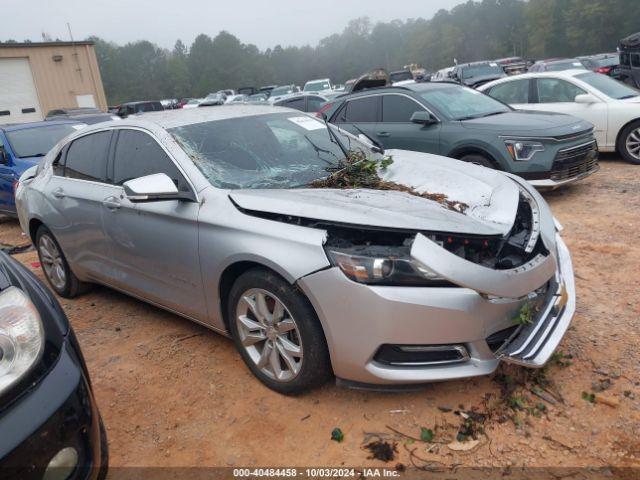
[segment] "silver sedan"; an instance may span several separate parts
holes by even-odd
[[[283,108],[240,105],[209,109],[178,110],[153,113],[139,118],[87,127],[60,142],[36,168],[24,173],[16,192],[19,220],[37,249],[48,281],[59,296],[75,297],[92,283],[103,284],[183,316],[232,338],[247,366],[266,386],[283,393],[297,393],[318,385],[334,376],[347,385],[413,384],[488,374],[503,360],[535,368],[544,365],[568,328],[576,306],[571,259],[549,208],[538,192],[520,178],[447,158],[407,151],[387,151],[394,163],[377,171],[379,177],[425,195],[390,190],[315,188],[350,152],[359,151],[370,159],[382,159],[379,149],[315,118]]]

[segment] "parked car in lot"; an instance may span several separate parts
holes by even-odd
[[[199,107],[200,103],[205,100],[203,99],[205,98],[191,98],[181,107],[184,109],[189,109]]]
[[[393,84],[401,84],[407,82],[414,81],[414,77],[410,70],[404,69],[405,70],[393,71],[389,72],[389,81]]]
[[[321,120],[277,107],[241,105],[215,109],[175,110],[132,118],[118,124],[88,127],[52,150],[39,167],[24,173],[17,194],[20,223],[36,246],[42,261],[57,267],[44,270],[55,292],[67,298],[79,294],[87,282],[101,283],[167,309],[232,337],[247,367],[270,388],[283,393],[297,393],[320,384],[333,375],[356,384],[411,384],[488,374],[503,360],[539,368],[549,359],[569,325],[576,305],[571,260],[548,205],[534,188],[519,177],[433,155],[396,150],[387,151],[394,163],[355,137]],[[405,190],[325,188],[321,182],[355,155],[379,163],[376,176]],[[513,322],[523,307],[535,312],[526,326]]]
[[[289,96],[299,91],[295,85],[291,84],[291,85],[278,86],[271,91],[269,97],[269,102],[273,103],[277,102],[285,97]]]
[[[515,75],[527,72],[529,64],[526,60],[520,57],[507,57],[494,60],[504,71],[508,75]]]
[[[496,79],[507,76],[502,67],[495,62],[481,61],[457,65],[448,73],[449,78],[471,88],[477,88],[483,84]]]
[[[620,76],[620,57],[618,53],[604,53],[606,54],[601,54],[577,57],[587,69],[618,79]]]
[[[332,122],[356,135],[361,133],[385,147],[424,152],[442,155],[516,174],[539,187],[552,188],[579,180],[598,170],[597,151],[592,125],[586,121],[566,115],[518,111],[475,90],[452,83],[422,83],[404,86],[366,90],[337,98],[321,112]]]
[[[45,118],[45,121],[69,119],[86,124],[92,124],[106,121],[117,120],[121,118],[110,113],[106,113],[96,108],[62,108],[60,109],[55,109],[48,112]]]
[[[206,97],[200,101],[198,105],[199,107],[216,106],[222,105],[226,102],[227,96],[224,92],[217,92],[215,93],[211,93]]]
[[[329,92],[333,90],[332,84],[329,78],[324,78],[326,79],[321,79],[311,80],[305,83],[303,88],[303,92],[309,92],[314,93],[321,94],[325,92]]]
[[[251,103],[260,103],[267,102],[269,97],[268,98],[268,94],[264,93],[257,93],[249,96],[247,101]]]
[[[0,432],[0,474],[2,478],[31,479],[105,479],[108,466],[108,450],[106,434],[91,387],[91,382],[79,344],[67,319],[56,299],[42,283],[23,266],[0,251]],[[50,270],[58,267],[49,263]]]
[[[620,79],[631,86],[636,88],[640,88],[640,32],[624,38],[619,42],[620,62]]]
[[[438,82],[449,81],[451,80],[450,75],[450,74],[453,70],[454,67],[448,67],[443,69],[442,69],[435,72],[431,77],[430,81],[433,82]]]
[[[135,102],[130,102],[121,104],[118,111],[117,115],[122,118],[126,118],[130,115],[140,114],[143,113],[157,111],[163,111],[164,109],[160,101],[139,101]]]
[[[304,112],[313,113],[318,112],[327,101],[328,99],[323,96],[312,94],[293,94],[274,103],[275,106],[279,106],[296,109]]]
[[[554,58],[550,59],[537,61],[528,69],[528,73],[541,72],[562,71],[564,70],[587,69],[579,59],[575,58]]]
[[[0,125],[0,213],[15,216],[14,192],[20,177],[27,169],[37,164],[53,146],[66,136],[75,131],[86,126],[83,122],[67,120],[52,121],[7,125]]]
[[[526,74],[518,77],[508,78],[484,85],[480,90],[517,109],[532,111],[545,111],[570,114],[583,119],[594,125],[594,134],[600,151],[605,152],[617,151],[624,159],[632,163],[640,164],[640,91],[599,73],[581,70],[569,70],[556,72]]]

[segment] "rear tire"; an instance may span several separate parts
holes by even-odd
[[[617,145],[617,152],[628,162],[636,165],[640,165],[640,120],[636,120],[625,127],[619,134]]]
[[[230,330],[236,346],[246,365],[259,380],[274,391],[289,395],[296,395],[319,386],[327,381],[332,373],[326,340],[316,313],[305,296],[297,289],[269,270],[258,268],[247,271],[236,280],[230,292],[227,303]]]
[[[481,154],[468,154],[461,157],[460,160],[466,162],[471,163],[488,168],[499,170],[498,166],[496,165],[494,161],[487,157]]]
[[[81,282],[74,274],[71,270],[59,244],[49,229],[46,226],[42,225],[37,229],[35,245],[38,252],[39,259],[46,279],[53,290],[59,295],[65,298],[72,298],[87,290],[88,284]]]

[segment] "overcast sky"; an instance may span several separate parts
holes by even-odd
[[[316,44],[322,37],[341,32],[351,19],[367,15],[373,22],[421,17],[429,19],[441,8],[449,9],[464,0],[271,0],[216,1],[212,0],[0,0],[0,9],[3,20],[0,30],[0,40],[42,40],[42,31],[54,38],[69,39],[66,23],[70,22],[75,39],[82,39],[94,34],[120,44],[141,39],[147,39],[163,47],[171,48],[179,37],[188,46],[199,32],[214,36],[221,30],[226,30],[235,35],[244,43],[252,43],[263,49],[277,45],[291,45]]]

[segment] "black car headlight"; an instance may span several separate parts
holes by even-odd
[[[365,254],[344,249],[334,249],[326,251],[333,265],[339,267],[348,278],[356,282],[369,285],[422,286],[451,286],[451,284],[425,266],[409,257],[396,256],[372,253]]]
[[[30,299],[21,289],[12,286],[7,288],[0,293],[0,394],[26,374],[38,361],[42,354],[44,346],[44,329],[39,313]]]
[[[507,150],[513,159],[517,161],[529,161],[534,156],[536,152],[544,151],[544,146],[542,143],[534,141],[518,140],[504,140]]]

